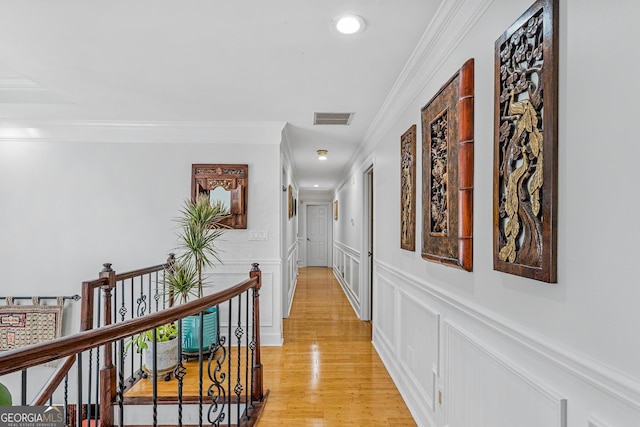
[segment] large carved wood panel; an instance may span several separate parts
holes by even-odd
[[[473,263],[472,233],[473,229],[473,158],[474,70],[474,59],[470,59],[454,75],[422,110],[422,153],[423,183],[422,187],[423,239],[422,254],[423,258],[471,271]]]
[[[415,251],[416,193],[416,125],[412,125],[401,137],[401,237],[401,248],[410,251]]]
[[[557,173],[558,37],[557,33],[558,5],[556,0],[538,0],[495,43],[494,195],[493,223],[494,233],[494,269],[546,282],[556,283],[557,213]]]
[[[244,164],[192,164],[192,200],[195,200],[199,194],[206,194],[208,197],[214,189],[220,188],[229,193],[229,208],[231,215],[222,222],[226,226],[236,229],[247,229],[247,206],[248,202],[247,198],[248,186],[248,165]]]

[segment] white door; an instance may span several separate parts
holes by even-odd
[[[307,266],[328,266],[328,239],[329,235],[328,230],[328,207],[325,205],[307,205]]]

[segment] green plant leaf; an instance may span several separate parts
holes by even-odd
[[[12,404],[12,398],[11,394],[7,388],[7,387],[0,383],[0,406],[11,406]]]
[[[202,272],[205,267],[213,267],[215,262],[222,263],[215,243],[223,234],[227,227],[220,223],[229,216],[229,210],[219,201],[212,205],[206,195],[200,195],[195,202],[187,200],[180,212],[181,216],[176,220],[181,226],[181,231],[178,236],[180,254],[178,260],[184,265],[192,265],[197,273],[197,279],[198,283],[196,296],[201,297],[203,286]],[[186,302],[194,293],[190,292],[181,292],[182,301]]]

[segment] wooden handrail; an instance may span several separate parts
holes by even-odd
[[[119,273],[115,275],[115,280],[118,281],[126,280],[132,278],[138,277],[143,275],[164,270],[168,265],[166,262],[165,264],[161,264],[154,266],[140,269],[128,272],[123,273]]]
[[[0,354],[0,376],[36,366],[85,351],[121,339],[137,334],[163,324],[175,321],[182,318],[199,313],[210,307],[223,303],[249,289],[259,285],[259,277],[252,277],[234,286],[214,294],[205,296],[196,300],[137,318],[104,326],[97,329],[83,331],[76,334],[29,346],[19,349],[11,350]]]
[[[45,405],[67,374],[71,368],[75,364],[76,358],[73,356],[68,356],[65,361],[58,366],[53,374],[30,403],[30,406],[38,406]]]

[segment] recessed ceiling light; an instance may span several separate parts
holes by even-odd
[[[320,186],[318,184],[314,184],[313,186],[314,188],[318,188]]]
[[[333,21],[335,27],[337,31],[343,34],[353,34],[361,32],[365,29],[366,24],[363,18],[357,15],[353,15],[343,15],[336,17]]]

